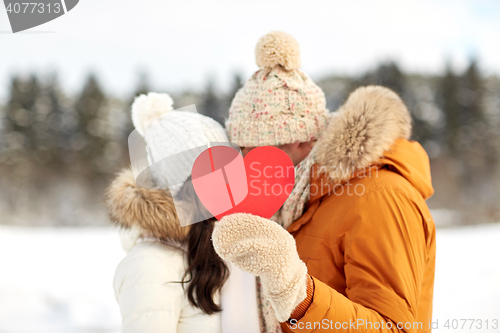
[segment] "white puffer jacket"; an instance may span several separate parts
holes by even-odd
[[[110,186],[107,195],[108,212],[111,220],[121,227],[122,233],[120,239],[127,255],[117,267],[114,280],[114,291],[122,314],[122,333],[200,333],[260,333],[260,322],[257,305],[255,277],[227,263],[230,274],[221,291],[222,297],[217,293],[215,297],[216,304],[221,304],[222,312],[209,315],[194,307],[188,301],[181,282],[187,266],[186,253],[179,247],[167,245],[165,241],[182,243],[189,231],[189,226],[181,227],[175,215],[175,210],[171,197],[163,190],[147,189],[136,186],[132,171],[126,170],[118,175]]]
[[[117,267],[114,282],[115,296],[118,302],[123,320],[122,325],[122,333],[142,333],[167,332],[188,333],[195,332],[222,333],[220,312],[209,316],[189,303],[181,283],[186,267],[185,254],[182,250],[162,243],[158,241],[148,240],[150,241],[139,241]],[[219,294],[215,300],[219,304]]]

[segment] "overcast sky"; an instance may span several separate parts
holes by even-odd
[[[220,88],[226,88],[233,72],[240,71],[247,77],[257,69],[254,59],[254,48],[258,38],[271,30],[283,30],[295,36],[301,46],[303,70],[316,79],[329,74],[355,74],[372,67],[381,60],[396,59],[405,70],[416,72],[434,72],[443,70],[445,59],[451,59],[456,69],[463,69],[469,57],[476,54],[486,72],[500,74],[500,1],[460,0],[449,1],[405,0],[384,1],[364,0],[342,1],[321,1],[265,0],[239,1],[205,0],[201,1],[129,0],[80,0],[79,4],[64,16],[23,33],[12,34],[5,9],[0,7],[0,102],[5,101],[7,81],[12,73],[46,73],[56,69],[66,90],[72,92],[80,88],[83,80],[90,70],[97,73],[107,91],[118,96],[129,94],[136,85],[138,71],[145,70],[156,88],[168,91],[176,91],[190,87],[200,89],[211,75]]]

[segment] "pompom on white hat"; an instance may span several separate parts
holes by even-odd
[[[140,96],[136,97],[132,105],[132,119],[135,129],[144,137],[146,126],[154,119],[173,110],[173,106],[174,102],[169,94],[151,92],[147,94],[141,94]]]
[[[273,31],[260,38],[257,44],[255,52],[256,62],[260,69],[254,74],[238,92],[232,101],[226,126],[231,142],[242,147],[250,147],[270,145],[279,145],[297,142],[307,142],[318,138],[328,122],[328,114],[324,93],[304,72],[300,71],[301,61],[299,44],[291,35],[278,31]]]
[[[148,158],[151,164],[150,170],[156,185],[160,188],[169,188],[174,195],[191,174],[192,165],[198,156],[200,151],[193,148],[205,147],[210,143],[229,143],[226,132],[222,126],[213,119],[195,112],[173,110],[173,99],[167,94],[151,92],[136,97],[132,105],[132,120],[135,128],[144,138],[147,144]]]

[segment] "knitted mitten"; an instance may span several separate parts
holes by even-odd
[[[295,240],[285,229],[273,221],[253,215],[244,213],[237,213],[223,217],[216,225],[212,237],[214,248],[221,258],[232,262],[241,269],[260,277],[262,282],[265,295],[275,310],[277,319],[281,322],[287,321],[295,307],[306,298],[307,278],[307,267],[299,258],[296,248]]]

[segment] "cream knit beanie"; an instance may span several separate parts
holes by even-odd
[[[257,64],[260,68],[238,92],[232,101],[226,126],[231,142],[242,147],[251,147],[271,145],[279,145],[297,142],[307,142],[318,138],[326,125],[328,112],[323,91],[304,73],[299,70],[301,63],[299,46],[296,40],[289,34],[273,30],[258,41],[255,52]]]

